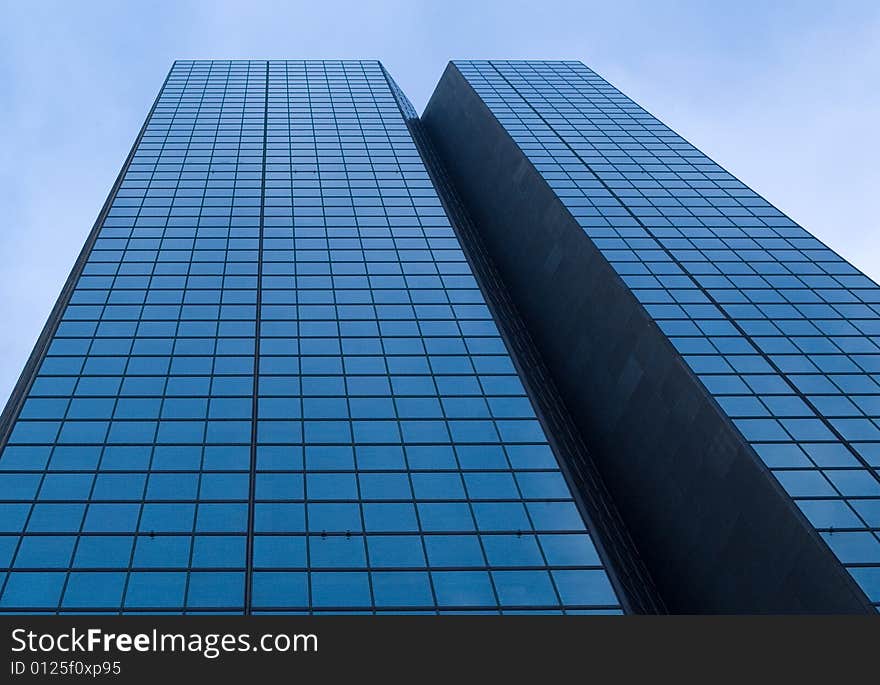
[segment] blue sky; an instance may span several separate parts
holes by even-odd
[[[719,0],[569,1],[467,0],[231,2],[25,2],[0,0],[0,251],[0,404],[8,396],[172,60],[176,58],[376,58],[382,61],[421,112],[448,59],[576,59],[584,61],[875,279],[880,279],[880,233],[877,216],[880,181],[880,139],[876,129],[880,116],[880,4],[876,0],[828,2],[723,2]]]

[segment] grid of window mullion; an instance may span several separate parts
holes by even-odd
[[[254,537],[255,498],[257,453],[258,409],[261,338],[261,320],[264,241],[266,194],[266,179],[270,86],[270,63],[266,61],[262,76],[264,95],[262,106],[262,143],[261,156],[259,210],[256,264],[256,277],[253,375],[251,388],[250,429],[250,440],[248,458],[248,479],[245,565],[243,596],[243,605],[244,613],[251,614],[253,609],[252,592]]]

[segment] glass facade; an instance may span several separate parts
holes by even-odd
[[[204,613],[335,612],[618,613],[622,606],[419,155],[382,66],[378,62],[180,61],[174,64],[103,216],[0,454],[0,612]],[[844,528],[828,541],[846,563],[876,562],[880,546],[868,526],[878,518],[873,412],[880,411],[872,372],[875,286],[758,198],[671,136],[580,65],[518,67],[462,64],[468,75],[604,247],[743,427],[818,524]],[[638,122],[621,124],[626,136],[660,136],[662,146],[647,142],[653,168],[638,177],[683,175],[688,194],[665,191],[664,180],[627,194],[651,225],[643,229],[573,153],[601,148],[615,166],[636,148],[594,144],[579,107],[595,108],[593,91]],[[692,215],[693,231],[671,228],[679,216]],[[528,87],[529,105],[507,81]],[[615,177],[637,172],[631,159]],[[561,134],[539,122],[548,115]]]
[[[844,566],[875,605],[880,600],[880,287],[767,202],[584,65],[577,62],[455,62],[458,69],[645,308]]]

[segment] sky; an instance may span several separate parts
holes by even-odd
[[[880,228],[877,209],[880,181],[880,88],[880,1],[843,0],[836,2],[723,0],[598,0],[467,0],[228,2],[154,1],[148,2],[27,2],[0,0],[0,404],[10,393],[173,59],[380,59],[420,112],[449,59],[574,59],[583,61],[874,279],[880,281]]]

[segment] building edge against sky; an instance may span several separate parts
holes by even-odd
[[[0,611],[335,612],[615,612],[857,612],[869,611],[878,598],[880,491],[877,427],[877,286],[581,64],[565,62],[459,62],[448,67],[421,121],[378,62],[215,62],[176,62],[3,415],[0,472],[5,484]]]

